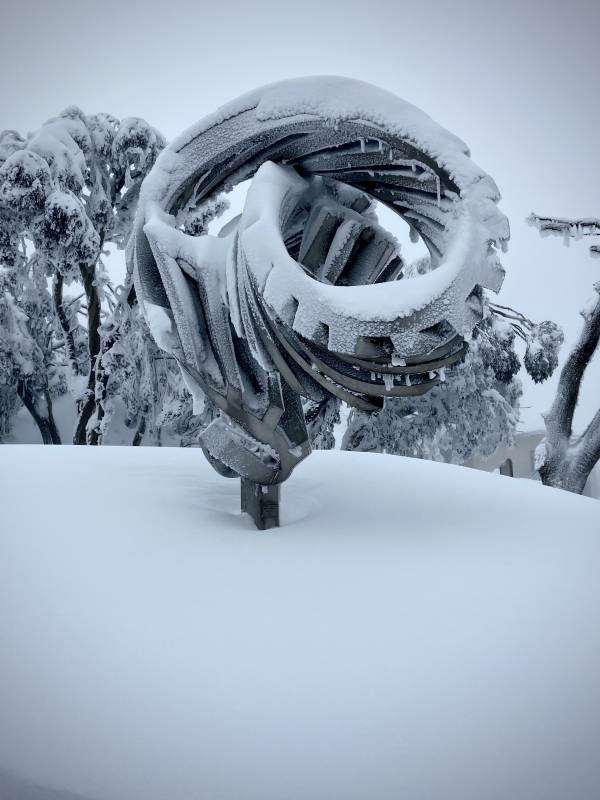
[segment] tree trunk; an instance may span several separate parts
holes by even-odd
[[[77,445],[91,444],[96,446],[99,442],[99,434],[96,428],[88,432],[88,425],[96,409],[96,382],[101,340],[100,335],[100,312],[101,308],[99,292],[94,284],[95,274],[94,267],[81,266],[80,270],[87,300],[88,318],[87,322],[88,332],[89,373],[85,396],[79,410],[79,416],[73,441]]]
[[[120,339],[122,334],[121,323],[115,325],[109,335],[105,337],[101,344],[101,352],[96,365],[96,381],[95,390],[97,422],[98,427],[105,414],[104,404],[106,397],[110,375],[104,368],[102,359],[104,355],[110,351]],[[125,300],[130,310],[137,301],[134,288],[132,285]],[[138,435],[136,431],[132,445],[138,445],[143,437],[146,427],[146,421],[144,418],[143,423],[143,427],[139,434],[139,441],[136,441]],[[96,430],[96,444],[101,444],[102,435]]]
[[[144,436],[146,428],[146,415],[142,414],[137,427],[134,437],[132,441],[132,446],[140,446]]]
[[[60,436],[53,417],[51,399],[46,391],[45,395],[47,406],[47,416],[41,413],[37,406],[37,399],[30,389],[20,380],[17,385],[17,392],[20,399],[33,418],[40,433],[43,444],[61,444]]]
[[[590,471],[582,469],[568,456],[566,455],[561,458],[552,458],[549,464],[541,466],[539,470],[540,478],[545,485],[579,494],[583,492]]]
[[[63,278],[62,273],[56,272],[53,280],[52,293],[54,306],[65,341],[65,345],[66,355],[74,375],[79,375],[81,371],[77,358],[74,336],[63,303]]]
[[[573,438],[572,428],[573,418],[584,373],[600,341],[600,297],[584,315],[584,324],[578,341],[568,357],[561,371],[555,399],[549,412],[545,416],[546,436],[543,444],[545,449],[544,457],[538,469],[542,483],[581,494],[591,471],[600,458],[600,409],[582,435]],[[593,288],[600,294],[600,283]]]
[[[47,418],[52,441],[55,444],[61,444],[60,434],[53,415],[53,406],[52,399],[48,390],[46,388],[44,394],[47,410]]]

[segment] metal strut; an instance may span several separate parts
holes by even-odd
[[[242,477],[240,486],[241,492],[241,511],[250,515],[259,531],[279,527],[280,484],[263,485],[246,478]]]

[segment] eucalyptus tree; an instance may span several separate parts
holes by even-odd
[[[7,290],[18,306],[23,277],[37,286],[54,357],[52,368],[64,363],[67,382],[77,404],[77,421],[73,439],[75,444],[97,444],[101,441],[109,379],[104,358],[120,338],[119,323],[127,315],[122,308],[133,309],[135,296],[126,277],[125,288],[118,293],[108,277],[103,260],[107,244],[125,248],[143,179],[165,143],[162,135],[141,118],[119,119],[104,113],[87,116],[78,108],[70,107],[25,138],[14,131],[4,131],[0,136],[0,234],[2,267],[9,276],[8,281],[16,291]],[[50,298],[45,298],[42,278],[51,280]],[[65,287],[76,286],[76,297],[66,295]],[[3,381],[9,380],[6,366]]]

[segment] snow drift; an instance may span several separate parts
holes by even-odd
[[[356,799],[398,800],[585,800],[599,795],[600,673],[600,530],[598,502],[527,482],[440,464],[364,454],[319,452],[303,463],[283,490],[284,527],[261,535],[238,512],[239,484],[214,474],[197,449],[0,447],[0,540],[2,551],[0,638],[0,771],[97,800],[305,800]]]

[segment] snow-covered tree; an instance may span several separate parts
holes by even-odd
[[[69,385],[77,400],[78,418],[73,440],[77,444],[99,444],[105,412],[103,405],[108,381],[104,366],[105,356],[119,337],[112,313],[117,305],[112,298],[114,291],[106,274],[102,260],[103,249],[108,242],[122,248],[127,241],[142,181],[165,143],[161,135],[143,120],[131,118],[120,121],[107,114],[85,115],[78,108],[70,107],[25,139],[13,130],[0,133],[0,212],[2,221],[0,236],[2,265],[9,271],[15,268],[18,249],[25,240],[25,257],[34,273],[34,283],[41,275],[52,280],[52,304],[47,322],[59,332],[59,346],[69,370]],[[82,286],[85,305],[65,295],[64,287],[73,284]],[[133,298],[128,287],[120,302],[132,306]]]
[[[575,434],[573,430],[573,419],[585,371],[598,347],[600,336],[600,281],[594,285],[594,294],[582,309],[583,325],[577,341],[566,358],[560,373],[556,395],[550,409],[544,416],[546,435],[536,451],[536,467],[544,484],[578,493],[582,493],[591,470],[600,459],[600,407],[582,434]],[[600,219],[573,220],[564,218],[540,217],[531,213],[528,222],[539,230],[542,235],[561,235],[568,246],[570,239],[600,235]],[[594,243],[590,248],[591,255],[600,256],[600,246]]]
[[[111,317],[111,328],[105,340],[107,346],[102,356],[99,371],[99,384],[102,394],[102,410],[101,431],[108,427],[114,414],[123,416],[124,425],[133,431],[131,445],[140,445],[144,439],[161,445],[163,433],[185,446],[191,443],[191,438],[198,428],[207,425],[210,419],[202,425],[203,415],[193,413],[191,396],[183,384],[180,370],[175,360],[160,350],[150,335],[139,306],[125,302],[118,302]]]
[[[5,436],[10,432],[11,422],[21,403],[27,408],[39,430],[43,443],[60,443],[60,438],[53,414],[53,400],[56,395],[65,392],[64,372],[58,352],[57,337],[52,321],[50,296],[43,274],[33,266],[35,259],[27,256],[24,243],[20,242],[15,250],[5,254],[4,265],[0,266],[0,436]],[[5,227],[0,220],[0,236]]]
[[[510,337],[510,346],[503,349],[504,357],[507,361],[506,368],[509,372],[514,373],[514,364],[519,369],[521,365],[517,353],[511,348],[517,335],[525,345],[523,364],[530,377],[537,383],[543,382],[551,376],[558,365],[558,353],[564,341],[564,335],[561,328],[554,322],[547,320],[536,324],[521,313],[509,307],[489,302],[488,306],[493,315],[510,322],[510,327],[505,329]],[[499,364],[495,371],[500,380],[502,368]]]

